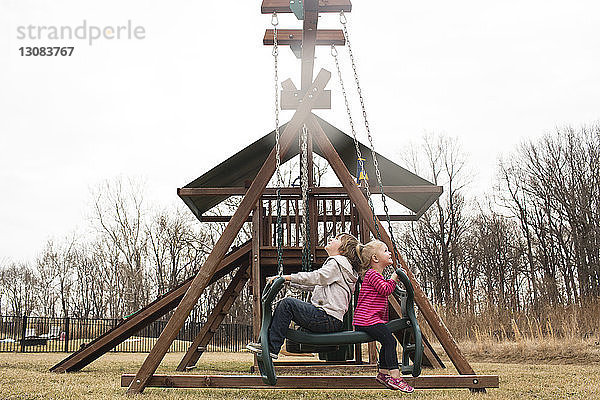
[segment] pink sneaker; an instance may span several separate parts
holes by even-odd
[[[394,378],[390,376],[389,376],[387,381],[385,385],[394,390],[399,390],[406,393],[412,393],[415,389],[412,387],[405,381],[401,378]]]
[[[387,387],[389,387],[387,383],[387,381],[390,377],[390,375],[382,373],[383,372],[378,372],[378,373],[375,379],[377,382]]]

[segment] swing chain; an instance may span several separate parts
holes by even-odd
[[[304,123],[300,137],[301,151],[301,179],[302,201],[302,212],[304,220],[304,224],[302,224],[302,233],[304,240],[304,246],[302,252],[302,267],[304,271],[309,271],[311,264],[311,253],[310,228],[308,198],[308,144],[307,146],[308,138],[308,129]]]
[[[277,30],[278,20],[277,13],[274,11],[271,22],[274,29],[274,45],[272,53],[274,58],[275,104],[275,134],[276,144],[275,148],[276,166],[277,207],[276,237],[277,247],[277,256],[278,274],[283,276],[283,253],[282,246],[283,238],[281,208],[281,180],[282,182],[280,167],[281,163],[280,146],[279,112],[278,79],[278,51]]]
[[[378,185],[380,190],[388,227],[390,238],[394,252],[397,253],[397,248],[394,236],[388,208],[383,188],[381,175],[376,154],[374,150],[374,146],[366,111],[364,100],[362,93],[362,89],[360,85],[355,59],[352,50],[347,27],[347,21],[344,12],[340,11],[340,21],[342,25],[347,47],[353,70],[357,92],[359,96],[362,112],[364,122],[369,141]]]
[[[347,95],[339,63],[337,50],[333,44],[331,47],[331,53],[334,58],[339,80],[343,95],[346,109],[356,150],[358,162],[360,163],[361,170],[365,170],[364,163],[357,136]],[[372,212],[373,219],[375,223],[376,233],[378,240],[381,236],[377,222],[368,182],[369,181],[365,180],[366,196]]]

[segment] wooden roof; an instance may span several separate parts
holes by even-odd
[[[183,188],[197,188],[240,187],[247,186],[255,177],[275,144],[275,132],[272,131],[186,185]],[[384,186],[425,186],[436,187],[433,184],[396,164],[380,154],[376,152],[382,180]],[[317,116],[316,118],[351,174],[355,175],[357,158],[353,138]],[[227,198],[227,195],[202,196],[188,196],[180,195],[183,201],[199,219],[207,211]],[[431,193],[426,192],[418,193],[396,193],[385,194],[415,213],[419,212],[431,200]],[[369,183],[374,188],[377,184],[370,148],[359,142],[362,155],[366,160],[365,167],[370,178]],[[282,164],[300,153],[297,140],[282,158]],[[323,156],[319,147],[315,145],[313,151],[318,155]],[[282,125],[281,132],[286,127]]]

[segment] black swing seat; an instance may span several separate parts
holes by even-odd
[[[302,344],[321,345],[343,345],[373,342],[375,340],[365,332],[361,331],[343,331],[328,333],[317,333],[294,329],[287,329],[286,338]],[[411,322],[409,318],[399,318],[385,323],[392,333],[403,331],[411,326]]]
[[[423,350],[422,337],[414,309],[414,291],[410,281],[402,269],[398,268],[396,272],[406,291],[404,296],[397,286],[393,295],[403,304],[403,317],[391,321],[386,324],[392,333],[404,332],[402,344],[403,349],[401,370],[403,374],[411,374],[416,377],[420,375]],[[344,345],[370,342],[374,340],[366,332],[356,331],[344,331],[329,333],[316,333],[291,329],[287,329],[286,338],[302,344],[319,345]],[[268,331],[272,317],[272,303],[274,298],[281,289],[285,281],[283,277],[278,277],[264,288],[262,298],[262,324],[260,334],[261,348],[268,349]],[[275,386],[277,380],[272,359],[266,351],[257,355],[257,361],[264,383]]]

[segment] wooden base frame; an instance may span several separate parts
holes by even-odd
[[[262,389],[382,389],[381,385],[371,376],[279,376],[275,386],[264,384],[260,376],[252,375],[194,375],[190,374],[178,375],[154,374],[147,382],[146,387],[183,388],[217,388]],[[433,375],[427,376],[423,375],[418,377],[407,376],[403,378],[416,389],[435,389],[462,388],[479,391],[489,388],[499,388],[499,376],[491,375]],[[135,377],[135,374],[123,374],[121,378],[121,387],[128,387]]]

